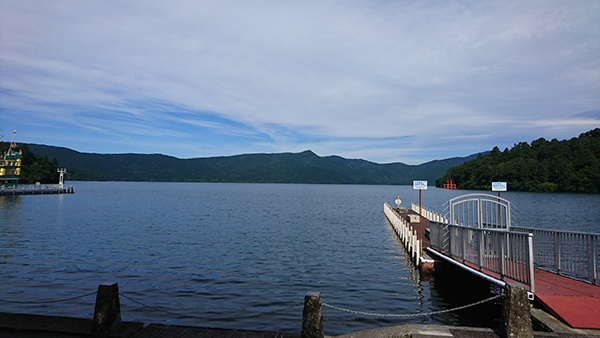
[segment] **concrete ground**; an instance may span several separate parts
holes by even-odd
[[[222,329],[152,324],[145,326],[139,322],[125,322],[109,335],[91,334],[92,320],[79,318],[6,313],[0,313],[0,338],[23,338],[28,337],[35,338],[39,337],[50,338],[99,337],[142,338],[176,337],[181,338],[231,338],[235,337],[248,338],[299,338],[301,334],[295,334],[276,332]],[[407,324],[398,326],[385,327],[368,330],[337,336],[335,338],[445,338],[502,338],[501,334],[491,329],[447,326],[439,325]],[[534,338],[569,338],[600,337],[594,333],[569,331],[565,329],[564,332],[534,332]]]

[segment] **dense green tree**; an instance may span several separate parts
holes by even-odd
[[[522,142],[515,144],[510,150],[506,149],[501,153],[498,147],[494,147],[488,154],[480,155],[478,158],[449,169],[445,175],[436,180],[436,186],[443,186],[447,179],[453,179],[459,189],[470,189],[487,190],[491,188],[491,181],[503,181],[507,182],[509,190],[524,191],[550,191],[600,193],[600,127],[569,140],[559,141],[555,139],[548,141],[543,138],[538,139],[530,143]]]

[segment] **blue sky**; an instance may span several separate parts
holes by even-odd
[[[109,153],[158,153],[184,158],[223,156],[246,153],[298,152],[309,149],[322,156],[337,155],[382,163],[395,162],[417,164],[436,159],[467,155],[541,138],[567,139],[600,126],[600,1],[354,1],[64,1],[60,0],[16,1],[0,0],[0,134],[5,142],[17,128],[16,141],[67,147],[82,152]]]

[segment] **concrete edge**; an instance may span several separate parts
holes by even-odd
[[[447,326],[431,324],[404,324],[402,325],[376,328],[367,330],[350,333],[329,338],[396,338],[400,336],[411,335],[415,335],[441,337],[452,337],[452,333],[450,332],[451,326]]]
[[[92,333],[92,319],[83,318],[45,315],[0,312],[0,329],[5,330],[19,332],[59,333],[82,336],[107,336]],[[114,337],[128,337],[143,329],[144,324],[140,322],[123,322],[111,331],[109,336]]]
[[[532,320],[536,326],[543,330],[548,332],[570,334],[585,335],[589,335],[600,336],[600,330],[587,329],[583,329],[573,328],[566,324],[561,321],[549,313],[541,309],[536,308],[532,308],[531,311]]]

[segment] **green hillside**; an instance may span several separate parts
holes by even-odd
[[[28,144],[29,149],[36,154],[56,158],[62,166],[66,167],[69,174],[68,179],[75,180],[199,182],[289,183],[358,184],[393,184],[402,185],[411,184],[414,179],[427,180],[432,184],[451,167],[477,157],[477,155],[466,157],[434,161],[418,165],[408,165],[401,163],[380,164],[358,159],[347,159],[337,156],[320,157],[311,151],[305,151],[300,153],[248,154],[224,157],[185,159],[156,154],[149,155],[137,154],[102,154],[82,153],[65,148],[33,144]]]
[[[508,190],[522,191],[575,192],[600,193],[600,127],[569,140],[559,141],[555,139],[547,141],[543,137],[530,143],[522,142],[514,145],[510,150],[506,149],[502,152],[496,147],[489,153],[450,169],[445,175],[436,180],[436,186],[442,186],[449,179],[453,179],[458,189],[468,189],[489,190],[493,181],[507,182]]]

